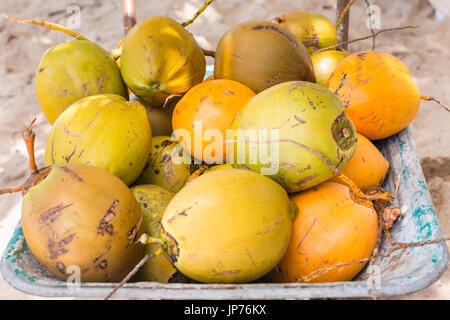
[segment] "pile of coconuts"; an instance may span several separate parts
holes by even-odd
[[[178,22],[166,16],[149,16],[130,29],[114,56],[97,44],[82,37],[48,48],[36,69],[36,92],[42,111],[52,126],[45,149],[45,168],[36,168],[33,150],[34,134],[30,125],[23,134],[30,156],[31,176],[18,188],[0,192],[22,191],[22,227],[27,244],[37,260],[59,279],[68,279],[68,266],[80,266],[82,282],[121,282],[144,257],[145,263],[130,281],[226,283],[245,283],[262,280],[277,282],[315,282],[350,281],[362,270],[363,262],[321,272],[317,271],[332,265],[369,258],[374,251],[379,233],[379,204],[388,205],[391,196],[379,190],[390,164],[370,141],[389,137],[405,128],[416,117],[421,96],[405,64],[387,53],[368,51],[354,53],[334,50],[313,52],[337,44],[336,27],[324,16],[307,12],[290,12],[268,21],[247,21],[235,26],[225,33],[217,44],[213,76],[205,79],[206,63],[204,51],[189,32]],[[271,162],[260,152],[242,154],[238,151],[267,150],[272,158]],[[230,131],[255,133],[251,137],[243,135],[225,136]],[[222,134],[222,139],[208,135],[208,128]]]

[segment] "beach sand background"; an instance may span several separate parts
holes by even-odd
[[[35,127],[37,164],[43,167],[45,145],[50,126],[41,112],[35,92],[35,70],[42,55],[46,49],[70,38],[35,26],[13,23],[0,17],[0,140],[0,187],[13,187],[21,184],[29,174],[26,150],[21,139],[21,131],[35,116],[37,120]],[[381,34],[377,38],[376,49],[395,55],[407,65],[422,94],[436,97],[450,104],[450,92],[448,85],[450,78],[450,32],[450,3],[444,0],[417,0],[405,1],[371,0],[370,4],[379,5],[381,28],[412,25],[420,28]],[[419,114],[411,126],[428,185],[430,189],[443,231],[446,235],[450,235],[450,138],[450,115],[434,103],[422,102]],[[61,1],[1,0],[0,12],[25,18],[38,18],[66,25],[68,19],[67,8],[72,5],[79,7],[81,15],[79,32],[109,50],[115,47],[123,36],[121,9],[121,1]],[[189,28],[203,48],[214,50],[219,39],[230,27],[244,21],[255,19],[266,20],[289,11],[302,10],[320,13],[335,21],[335,0],[314,1],[310,0],[216,0]],[[156,0],[150,1],[136,0],[137,16],[138,21],[152,15],[167,15],[181,22],[189,18],[202,4],[204,0]],[[4,250],[20,217],[20,194],[0,196],[0,254]],[[429,287],[416,293],[398,297],[400,299],[450,299],[450,271],[448,270],[439,280]],[[352,7],[350,17],[350,39],[370,34],[366,24],[367,18],[365,1],[359,0]],[[14,289],[0,276],[0,299],[35,299],[40,297],[28,295]],[[348,50],[355,51],[370,49],[371,39],[351,44]]]

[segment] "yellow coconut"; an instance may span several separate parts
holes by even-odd
[[[131,185],[139,175],[145,166],[151,147],[151,129],[145,108],[139,101],[128,102],[121,96],[110,94],[104,94],[84,98],[74,103],[61,114],[51,129],[47,142],[45,156],[46,165],[69,163],[85,163],[102,168],[114,174],[127,184]]]
[[[281,15],[273,19],[273,22],[290,30],[306,47],[310,54],[319,49],[331,46],[336,45],[337,41],[337,34],[335,26],[329,19],[322,15],[309,12],[295,11],[297,12],[292,12]]]
[[[202,50],[190,33],[176,21],[168,17],[160,16],[152,16],[135,25],[128,33],[123,44],[120,60],[121,71],[123,79],[132,92],[142,100],[152,105],[163,105],[165,101],[170,95],[184,93],[196,84],[202,82],[206,71],[206,61]]]
[[[246,170],[236,169],[223,169],[204,174],[188,183],[175,196],[169,204],[162,219],[162,238],[168,246],[171,259],[177,269],[194,280],[211,283],[240,283],[253,281],[263,276],[277,264],[286,250],[290,237],[295,206],[289,200],[287,193],[282,187],[267,177]]]
[[[345,57],[350,53],[341,51],[333,50],[328,50],[326,51],[320,52],[311,56],[312,61],[316,78],[316,83],[326,86],[329,78],[336,67]]]

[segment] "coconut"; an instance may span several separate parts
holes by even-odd
[[[168,204],[175,194],[161,187],[154,185],[140,185],[130,188],[139,203],[143,215],[145,230],[146,234],[152,237],[160,237],[161,229],[161,219]],[[153,281],[167,283],[177,271],[173,266],[169,258],[166,254],[162,254],[151,259],[144,264],[136,275],[136,279],[139,281]],[[159,249],[159,245],[155,244],[146,244],[145,254],[155,253]]]
[[[220,40],[216,48],[214,73],[215,79],[229,79],[243,83],[256,93],[279,83],[295,80],[315,81],[312,63],[309,54],[304,46],[288,29],[270,22],[262,21],[250,21],[239,24],[227,32]]]
[[[74,103],[62,113],[52,127],[46,144],[45,161],[46,165],[69,163],[86,163],[102,168],[112,173],[129,185],[133,183],[142,171],[148,158],[151,147],[151,129],[145,108],[139,101],[128,102],[121,96],[110,94],[104,94],[84,98]]]
[[[314,186],[329,179],[335,174],[328,164],[319,156],[323,155],[332,165],[340,169],[344,167],[354,154],[357,142],[354,126],[344,113],[344,107],[334,94],[322,85],[301,81],[294,81],[280,84],[264,91],[255,96],[241,111],[235,121],[234,128],[241,131],[236,131],[235,142],[235,165],[239,167],[245,167],[256,172],[267,175],[282,185],[289,192],[297,192]]]
[[[43,55],[39,63],[36,74],[36,92],[42,111],[50,123],[53,124],[61,113],[68,107],[75,102],[85,97],[105,93],[118,94],[128,99],[128,93],[121,77],[120,72],[114,61],[107,51],[98,45],[88,40],[72,40],[50,48]]]
[[[344,58],[350,54],[350,53],[342,51],[332,50],[328,50],[326,51],[320,52],[311,56],[312,61],[316,78],[316,83],[326,86],[329,78],[336,67]]]
[[[192,162],[190,156],[186,153],[178,142],[173,140],[168,136],[157,136],[152,138],[152,146],[148,156],[147,161],[143,170],[136,182],[136,184],[152,184],[160,186],[169,191],[176,193],[182,188],[190,176],[197,168]]]
[[[206,71],[206,61],[202,50],[192,35],[173,19],[162,16],[153,16],[138,23],[128,32],[122,47],[120,62],[122,76],[126,84],[137,97],[153,106],[162,105],[170,95],[184,93],[196,84],[202,82]]]
[[[38,261],[57,277],[64,280],[73,274],[73,266],[79,269],[81,282],[117,282],[127,275],[144,254],[144,246],[135,243],[143,231],[142,214],[137,201],[126,185],[119,179],[105,170],[85,164],[62,164],[45,168],[34,174],[27,181],[23,190],[22,213],[22,226],[25,239],[29,248]]]
[[[345,112],[353,122],[358,132],[371,140],[383,139],[399,132],[411,123],[415,118],[419,110],[421,96],[418,88],[405,64],[395,57],[386,53],[371,51],[361,51],[353,54],[343,59],[333,72],[328,82],[328,88],[335,93],[346,107]]]
[[[331,182],[326,182],[316,187],[291,196],[299,209],[298,214],[294,221],[292,235],[288,249],[282,260],[269,276],[277,282],[322,282],[351,281],[361,270],[366,263],[350,263],[368,258],[371,256],[376,244],[378,231],[378,216],[372,205],[358,202],[349,188],[343,185]],[[349,263],[350,264],[320,272],[316,271],[327,266]]]
[[[192,180],[176,194],[167,207],[162,219],[162,239],[168,247],[169,256],[177,269],[190,278],[198,281],[210,283],[239,283],[253,281],[265,275],[279,262],[285,251],[291,235],[292,221],[295,209],[283,188],[268,178],[250,171],[237,169],[224,169],[210,172]]]
[[[290,30],[305,46],[310,54],[320,49],[336,45],[337,41],[337,34],[335,25],[327,18],[322,15],[309,12],[295,11],[297,12],[290,12],[279,16],[273,19],[273,22]]]

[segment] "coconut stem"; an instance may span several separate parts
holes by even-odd
[[[34,146],[35,138],[35,134],[33,130],[32,131],[32,127],[36,120],[36,118],[34,118],[30,124],[25,128],[22,134],[22,137],[25,142],[27,148],[30,168],[32,174],[34,174],[38,172],[38,170],[35,159]],[[23,190],[24,184],[23,184],[18,187],[14,188],[9,188],[0,190],[0,194],[11,193],[15,193]]]
[[[167,247],[163,246],[155,252],[153,253],[146,254],[141,260],[125,278],[118,284],[116,286],[105,298],[104,300],[106,300],[110,299],[115,292],[119,289],[134,276],[145,263],[151,258],[153,258],[162,254],[163,254],[166,248]]]
[[[164,243],[161,239],[152,237],[147,234],[143,233],[145,234],[140,235],[142,236],[136,241],[144,245],[149,244],[159,244],[163,246],[164,246]]]
[[[390,203],[393,199],[391,193],[388,192],[384,192],[384,190],[377,189],[366,193],[362,192],[356,184],[348,177],[341,172],[336,177],[346,184],[358,199],[364,202],[371,201],[369,202],[377,201],[386,203]]]
[[[392,198],[390,193],[378,190],[366,194],[360,190],[358,186],[349,178],[345,175],[335,166],[331,162],[328,158],[316,150],[308,146],[296,141],[288,139],[280,139],[279,142],[290,142],[295,144],[311,152],[321,159],[334,173],[340,180],[346,184],[357,198],[363,202],[372,201],[391,202]]]
[[[59,31],[75,38],[79,40],[88,40],[88,39],[76,32],[61,25],[55,23],[39,20],[34,20],[36,19],[30,20],[24,19],[12,16],[9,16],[4,14],[3,16],[8,19],[15,21],[13,22],[26,23],[37,25],[48,29]]]
[[[201,165],[198,169],[191,174],[187,180],[186,184],[187,183],[191,181],[191,180],[196,178],[202,175],[209,167],[205,165]]]
[[[33,130],[32,131],[32,127],[36,120],[36,118],[34,118],[27,128],[25,128],[22,134],[22,137],[25,142],[27,149],[29,160],[29,166],[32,174],[33,174],[39,171],[38,170],[35,159],[34,147],[35,139],[35,134]]]
[[[429,101],[433,101],[437,103],[444,109],[448,112],[450,112],[450,108],[442,103],[442,102],[433,97],[430,97],[422,95],[421,96],[420,98],[423,100]]]
[[[279,143],[283,142],[288,143],[292,143],[300,147],[309,151],[315,155],[320,159],[333,171],[334,175],[342,181],[352,192],[355,197],[363,203],[372,206],[371,201],[379,201],[385,203],[390,203],[393,199],[391,194],[389,192],[385,192],[380,188],[371,191],[366,194],[362,191],[360,189],[350,178],[345,175],[334,165],[331,162],[327,157],[313,148],[302,143],[291,139],[280,139],[272,141],[270,140],[262,142],[263,141],[256,141],[248,140],[247,143]],[[241,140],[228,140],[221,143],[228,143],[235,142],[241,143],[246,142]]]
[[[110,55],[112,56],[114,60],[118,60],[121,57],[122,47],[125,40],[125,36],[119,43],[116,48],[115,48],[110,51]]]
[[[195,21],[195,20],[211,3],[215,0],[207,0],[202,6],[194,15],[192,18],[182,23],[181,25],[184,27],[188,26],[190,24]]]
[[[20,186],[16,188],[12,188],[4,189],[0,190],[0,194],[13,193],[19,192],[23,190],[23,188],[24,184],[20,185]]]

